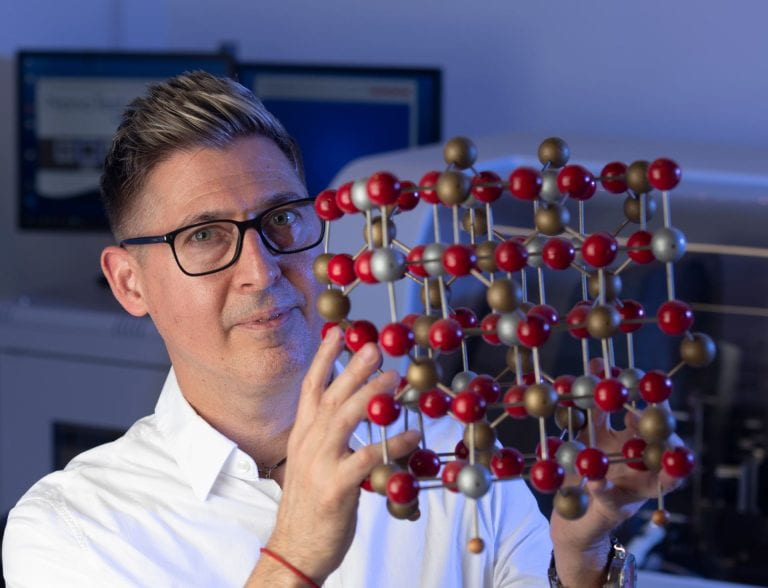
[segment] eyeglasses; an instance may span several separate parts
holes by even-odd
[[[184,274],[191,276],[201,276],[221,271],[235,264],[240,257],[245,231],[251,228],[256,230],[267,249],[275,254],[285,254],[296,253],[313,248],[320,243],[324,235],[324,224],[315,211],[313,198],[305,198],[277,205],[264,211],[254,218],[240,221],[226,219],[205,221],[182,227],[163,235],[129,238],[120,242],[119,246],[166,243],[170,246],[178,266]]]

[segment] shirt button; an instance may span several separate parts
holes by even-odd
[[[245,473],[250,471],[251,467],[250,463],[244,460],[242,460],[237,463],[237,467],[238,471]]]

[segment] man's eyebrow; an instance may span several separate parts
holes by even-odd
[[[183,218],[179,225],[181,227],[216,220],[231,219],[238,214],[231,209],[214,209],[212,210],[200,211],[192,213]],[[278,192],[260,201],[258,206],[250,210],[248,216],[253,217],[257,215],[262,211],[281,204],[307,197],[294,192]]]

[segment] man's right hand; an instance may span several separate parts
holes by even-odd
[[[368,401],[374,396],[383,393],[393,394],[400,380],[396,372],[386,372],[368,381],[380,364],[380,353],[376,344],[368,343],[353,356],[345,370],[328,385],[337,358],[343,347],[343,338],[339,327],[334,327],[328,331],[304,379],[295,422],[288,443],[285,481],[275,528],[266,546],[319,584],[341,563],[354,537],[361,483],[382,460],[380,445],[370,445],[353,452],[349,448],[349,439],[360,422],[366,418]],[[246,586],[303,585],[293,573],[270,558],[261,557]],[[388,439],[388,449],[391,460],[407,455],[417,447],[420,437],[417,431],[408,431]]]

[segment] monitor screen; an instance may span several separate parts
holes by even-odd
[[[19,194],[18,223],[21,228],[50,229],[103,230],[108,227],[99,199],[99,179],[104,156],[126,105],[134,98],[145,93],[148,84],[191,70],[204,70],[220,76],[233,75],[234,66],[230,58],[222,54],[206,54],[30,52],[17,54],[19,133]]]
[[[339,170],[352,159],[371,154],[441,141],[441,72],[437,69],[382,68],[308,65],[284,65],[251,63],[237,65],[239,81],[254,92],[285,126],[289,133],[298,141],[303,153],[309,195],[315,195],[327,187]]]

